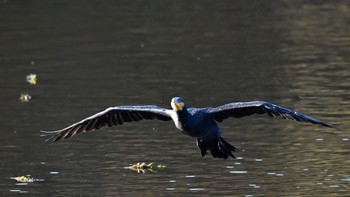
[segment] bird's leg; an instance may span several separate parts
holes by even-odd
[[[213,157],[218,158],[222,158],[227,159],[229,155],[230,156],[233,158],[235,158],[231,151],[239,150],[237,148],[232,145],[222,138],[223,137],[218,136],[208,140],[204,140],[199,138],[197,138],[197,145],[201,151],[201,155],[204,156],[207,154],[207,150],[211,150],[210,151]]]
[[[207,148],[203,143],[203,141],[198,138],[197,139],[197,145],[199,148],[201,152],[202,157],[204,157],[207,153]]]

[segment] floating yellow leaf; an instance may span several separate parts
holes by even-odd
[[[16,180],[18,182],[25,183],[40,182],[44,181],[44,179],[38,179],[30,177],[30,175],[26,176],[21,176],[15,177],[11,177],[11,179]]]
[[[156,168],[165,168],[167,166],[160,164],[156,166],[158,167]]]
[[[150,162],[152,163],[147,164],[144,162],[140,163],[134,164],[130,164],[130,166],[127,166],[123,168],[128,169],[135,171],[137,171],[139,174],[140,172],[144,173],[148,170],[154,172],[156,168],[160,169],[158,168],[163,168],[167,167],[161,164],[156,165],[155,162]]]
[[[30,177],[22,176],[18,176],[20,177],[11,177],[11,179],[16,180],[16,181],[26,183],[33,182],[36,180]]]
[[[31,97],[29,94],[23,93],[25,94],[20,94],[22,95],[18,98],[23,102],[30,102],[28,101],[32,98]]]
[[[26,78],[27,82],[33,85],[35,85],[37,82],[37,75],[35,74],[30,74],[26,76]]]

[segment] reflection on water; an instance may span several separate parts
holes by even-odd
[[[9,1],[0,4],[0,62],[2,70],[0,74],[0,93],[1,103],[0,168],[3,181],[0,185],[2,196],[10,196],[19,193],[29,193],[36,196],[167,196],[277,196],[283,194],[287,196],[344,196],[349,194],[350,172],[348,123],[349,77],[349,5],[345,2],[327,2],[309,3],[290,1],[267,3],[258,1],[242,2],[176,2],[153,1],[115,2],[110,0],[109,4],[87,2],[83,5],[67,1],[53,3]],[[228,120],[221,124],[224,139],[245,150],[237,153],[237,159],[219,160],[208,157],[201,158],[194,140],[183,135],[167,122],[148,121],[77,136],[67,141],[51,144],[39,137],[39,130],[58,129],[112,105],[154,104],[168,108],[172,96],[182,96],[192,106],[214,106],[233,101],[266,100],[291,108],[323,120],[338,124],[342,131],[265,117],[254,117]],[[141,174],[123,168],[137,162],[156,162],[168,166],[162,170]],[[28,175],[42,179],[43,182],[19,184],[9,178]],[[25,80],[25,75],[36,72],[38,79],[36,86],[30,86]],[[28,103],[22,103],[17,99],[22,92],[28,92],[32,98]]]

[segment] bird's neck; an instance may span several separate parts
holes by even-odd
[[[189,120],[190,114],[187,109],[187,108],[184,107],[183,109],[176,112],[178,116],[179,120],[181,123],[185,123],[185,125],[188,120]]]

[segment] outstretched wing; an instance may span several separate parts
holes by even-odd
[[[57,141],[61,139],[69,138],[79,133],[90,131],[95,131],[108,126],[110,127],[124,124],[126,122],[133,122],[143,120],[157,119],[160,120],[167,121],[171,120],[171,116],[169,110],[155,106],[121,106],[117,107],[110,107],[103,111],[84,119],[65,128],[60,130],[54,131],[41,131],[48,135],[53,135],[46,141],[50,140]]]
[[[267,114],[272,117],[276,116],[280,116],[285,119],[298,121],[300,122],[304,122],[321,125],[327,127],[335,127],[330,124],[325,122],[323,122],[318,120],[300,113],[294,111],[274,104],[262,101],[255,101],[251,102],[239,102],[231,103],[221,106],[214,108],[209,108],[208,113],[212,115],[216,121],[220,122],[227,118],[231,117],[240,118],[244,116],[247,116],[255,114]]]

